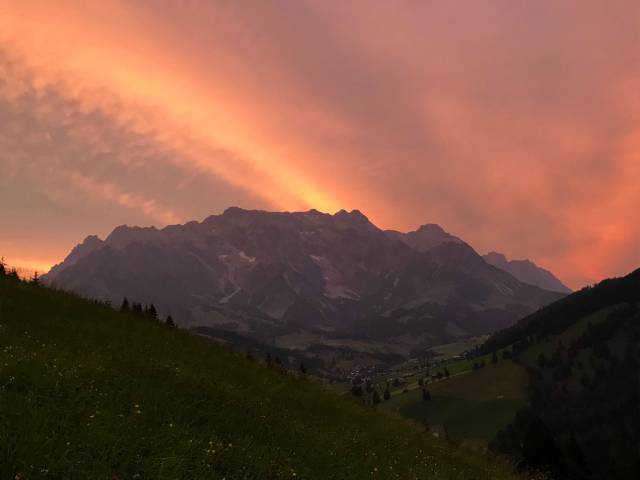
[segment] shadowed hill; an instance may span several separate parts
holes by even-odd
[[[152,320],[118,313],[106,306],[84,301],[77,297],[0,275],[0,478],[118,479],[139,478],[347,479],[354,478],[517,479],[504,462],[455,448],[397,419],[391,418],[325,390],[318,382],[266,366]]]
[[[498,435],[494,448],[519,460],[524,465],[552,470],[555,479],[640,479],[640,269],[624,277],[610,279],[575,293],[536,312],[509,329],[496,333],[483,347],[488,351],[511,346],[516,361],[527,368],[529,374],[528,407],[519,412],[512,424]]]
[[[531,336],[559,334],[584,317],[612,305],[629,302],[640,302],[640,268],[624,277],[604,280],[595,286],[585,288],[544,307],[521,320],[513,326],[497,332],[484,344],[484,351],[494,351],[524,340]]]

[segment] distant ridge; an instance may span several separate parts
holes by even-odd
[[[523,260],[508,260],[505,255],[493,251],[483,256],[486,262],[499,268],[511,274],[522,282],[537,286],[544,289],[564,293],[570,293],[573,291],[565,285],[551,272],[543,268],[538,266],[533,262],[527,259]]]

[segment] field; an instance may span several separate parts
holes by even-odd
[[[435,431],[444,434],[457,441],[482,448],[504,427],[512,420],[516,412],[525,405],[525,390],[527,383],[527,375],[525,369],[509,360],[501,360],[493,365],[487,357],[485,367],[478,370],[471,370],[467,360],[446,367],[452,372],[450,378],[430,383],[427,387],[432,397],[431,401],[423,402],[421,389],[416,382],[392,392],[392,398],[383,404],[383,408],[396,411],[403,416],[426,424]]]
[[[146,318],[120,314],[105,306],[84,301],[72,296],[0,276],[0,478],[105,479],[273,479],[288,478],[321,479],[355,478],[516,479],[508,463],[457,447],[433,437],[420,428],[333,393],[314,380],[264,365]]]
[[[490,336],[486,335],[473,337],[455,342],[441,345],[431,348],[430,350],[440,355],[445,359],[447,359],[463,353],[463,352],[471,350],[475,347],[482,344]]]

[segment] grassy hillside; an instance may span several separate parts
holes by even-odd
[[[390,400],[383,403],[383,408],[398,411],[402,416],[426,423],[435,431],[445,433],[456,441],[483,448],[494,438],[497,433],[511,422],[516,414],[525,404],[525,390],[527,383],[527,375],[525,369],[511,361],[499,361],[496,365],[489,361],[483,369],[471,370],[471,364],[466,368],[468,361],[459,362],[448,367],[452,374],[450,378],[431,383],[427,387],[432,397],[432,401],[423,401],[421,388],[417,385],[409,385],[408,391],[395,390]]]
[[[0,275],[0,478],[129,479],[133,478],[320,479],[373,478],[518,479],[505,462],[458,448],[434,438],[423,430],[334,394],[315,381],[270,368],[147,319],[117,313],[109,308]]]

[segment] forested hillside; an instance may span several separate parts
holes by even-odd
[[[594,287],[585,289],[555,303],[526,318],[515,326],[493,336],[485,345],[486,351],[511,345],[516,360],[528,368],[530,380],[529,406],[520,412],[511,426],[499,434],[493,446],[498,451],[512,455],[525,466],[551,470],[557,479],[636,479],[640,477],[640,269],[625,277],[603,281]]]

